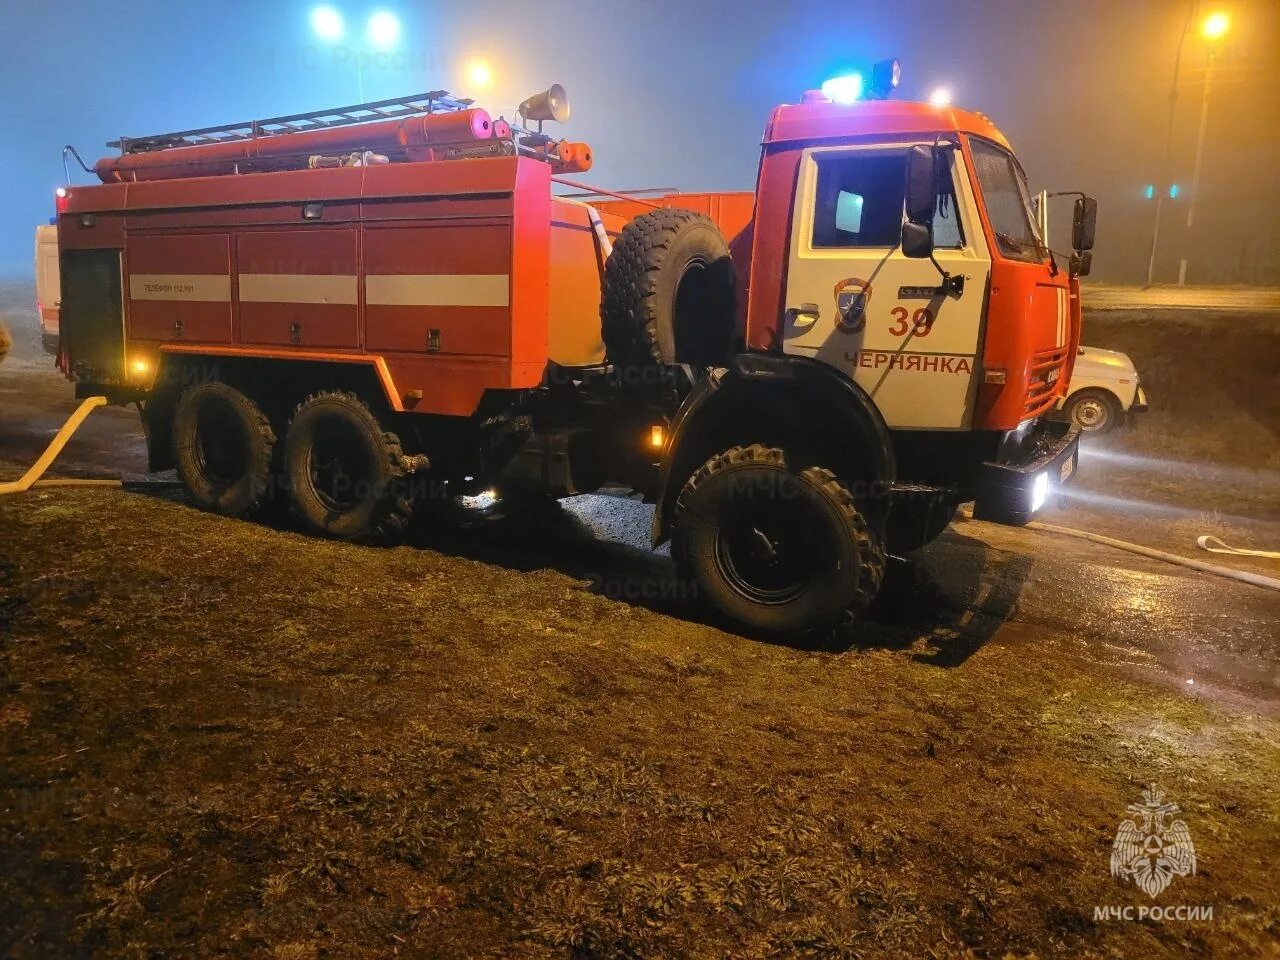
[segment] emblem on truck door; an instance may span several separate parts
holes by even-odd
[[[866,324],[866,312],[872,290],[870,282],[855,278],[838,281],[834,289],[837,308],[836,326],[841,332],[855,334],[862,331]]]

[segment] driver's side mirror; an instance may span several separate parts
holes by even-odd
[[[1075,202],[1074,209],[1072,235],[1072,246],[1075,251],[1082,253],[1091,250],[1094,246],[1097,212],[1097,200],[1091,197],[1079,197]]]
[[[932,227],[907,221],[902,227],[901,248],[904,256],[909,258],[924,259],[930,257],[933,251]]]
[[[937,204],[938,165],[941,154],[930,146],[914,145],[909,149],[906,168],[905,201],[906,220],[902,229],[902,250],[904,255],[911,258],[927,258],[933,254],[932,226]]]

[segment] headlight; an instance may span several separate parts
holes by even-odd
[[[1047,473],[1041,473],[1035,477],[1031,490],[1031,500],[1030,509],[1033,513],[1041,509],[1044,505],[1047,499],[1049,484],[1049,478]]]

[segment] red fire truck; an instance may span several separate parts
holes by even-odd
[[[755,193],[627,195],[589,188],[568,177],[591,167],[591,148],[543,134],[543,121],[568,118],[561,88],[527,100],[511,124],[443,91],[326,111],[126,140],[93,168],[101,184],[68,187],[58,202],[63,294],[59,363],[80,394],[140,405],[153,469],[175,467],[196,506],[243,517],[280,498],[316,533],[348,539],[386,537],[435,498],[495,488],[512,501],[627,485],[655,504],[653,543],[670,540],[677,567],[711,606],[743,629],[777,635],[823,629],[866,608],[880,587],[886,551],[913,550],[941,532],[966,500],[982,515],[1017,523],[1031,516],[1076,468],[1076,432],[1044,418],[1064,394],[1080,337],[1079,277],[1090,264],[1095,204],[1077,201],[1073,254],[1060,264],[1039,234],[1023,171],[1001,132],[981,113],[886,98],[837,103],[815,90],[773,112],[765,131]]]

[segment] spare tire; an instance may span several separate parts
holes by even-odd
[[[735,333],[735,275],[727,243],[712,220],[690,210],[662,208],[635,218],[624,228],[605,266],[601,312],[602,332],[608,361],[620,369],[679,363],[701,367],[724,366],[733,352]]]

